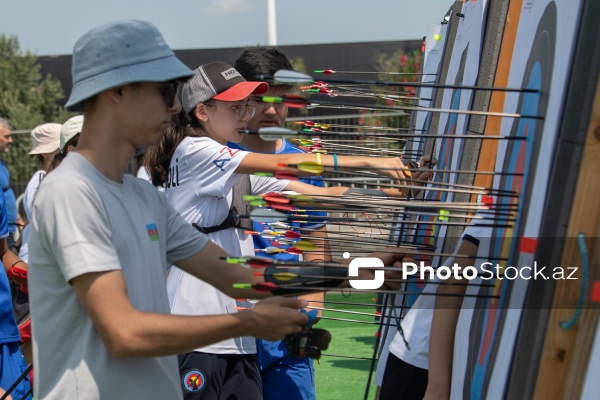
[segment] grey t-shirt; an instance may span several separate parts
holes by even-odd
[[[34,362],[36,374],[35,391],[37,399],[182,399],[176,356],[116,359],[111,356],[69,282],[73,278],[86,273],[116,270],[122,270],[131,304],[138,310],[168,314],[169,310],[165,286],[167,265],[188,257],[203,249],[208,239],[182,219],[159,192],[148,183],[129,175],[120,183],[109,180],[77,153],[71,153],[58,169],[49,174],[42,183],[34,206],[30,241],[29,288],[33,329]]]

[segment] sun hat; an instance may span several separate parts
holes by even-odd
[[[263,82],[247,81],[237,70],[227,63],[221,62],[215,62],[202,65],[194,71],[194,76],[184,83],[181,92],[181,102],[185,113],[189,113],[198,104],[212,98],[224,101],[239,101],[244,99],[251,94],[263,94],[267,92],[269,88],[268,84]]]
[[[29,153],[30,155],[51,153],[59,149],[59,138],[62,125],[57,123],[46,123],[36,127],[31,131],[32,149]]]
[[[78,115],[67,120],[62,126],[60,133],[60,147],[61,153],[64,153],[66,144],[74,137],[80,133],[81,133],[84,118],[82,115]]]
[[[82,101],[108,89],[129,83],[138,82],[162,82],[191,76],[193,72],[178,59],[169,47],[156,27],[149,22],[133,20],[123,20],[102,25],[91,30],[82,36],[74,45],[72,66],[73,88],[65,107],[69,111],[82,111]]]

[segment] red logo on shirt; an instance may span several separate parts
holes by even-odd
[[[241,150],[233,150],[228,147],[223,147],[220,151],[219,153],[223,153],[224,151],[228,151],[230,156],[232,157],[240,151]]]

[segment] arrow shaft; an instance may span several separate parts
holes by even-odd
[[[349,71],[327,70],[314,70],[313,73],[319,73],[328,75],[329,74],[339,73],[352,74],[367,74],[390,75],[421,75],[425,76],[426,75],[435,76],[438,74],[432,73],[422,73],[418,72],[410,73],[404,72],[386,71],[382,72],[372,71]]]
[[[486,91],[512,92],[527,93],[539,93],[538,89],[521,88],[499,87],[478,86],[462,85],[453,85],[434,83],[412,82],[389,82],[373,80],[352,80],[332,79],[327,78],[318,80],[327,83],[336,83],[360,85],[387,86],[398,87],[421,87],[443,89],[456,89],[463,90]]]
[[[374,196],[353,194],[348,196],[320,195],[308,196],[314,201],[310,202],[302,200],[297,203],[307,207],[311,207],[317,203],[330,203],[344,205],[349,205],[364,204],[365,209],[370,207],[394,209],[402,213],[404,209],[423,210],[427,209],[444,210],[462,210],[466,212],[505,212],[516,211],[519,205],[511,204],[496,203],[491,205],[487,205],[465,202],[450,202],[448,203],[436,201],[421,201],[417,202],[405,200],[394,200],[382,198],[374,198]],[[294,197],[289,197],[293,201]],[[397,209],[402,207],[402,211]]]
[[[357,205],[355,210],[347,207],[343,210],[343,214],[356,213],[361,213],[365,218],[360,219],[354,218],[319,216],[308,216],[311,217],[318,218],[324,221],[335,221],[339,220],[346,221],[366,221],[368,220],[377,221],[381,220],[375,217],[382,215],[387,216],[399,214],[399,210],[378,210],[373,212],[365,211],[364,207]],[[407,211],[401,211],[401,214],[409,216],[423,217],[450,218],[455,218],[476,220],[485,222],[492,221],[515,222],[516,218],[502,215],[494,218],[484,218],[483,216],[466,214],[451,214],[443,215],[439,213]],[[312,208],[307,211],[314,212],[341,212],[339,208],[333,208],[321,207],[319,208]],[[303,218],[304,214],[303,215],[298,218]],[[371,214],[373,218],[369,217]]]
[[[424,108],[412,106],[393,106],[364,104],[351,104],[326,100],[317,100],[309,105],[313,107],[342,107],[354,109],[383,110],[414,111],[423,111],[439,113],[443,113],[465,115],[475,115],[493,117],[516,118],[544,120],[544,116],[527,115],[516,113],[508,113],[473,110],[448,109],[436,108]]]
[[[500,298],[500,295],[491,295],[469,294],[467,293],[463,294],[445,293],[441,294],[433,293],[424,293],[417,291],[391,290],[389,289],[378,289],[368,290],[349,288],[344,288],[343,291],[353,293],[384,293],[402,295],[418,295],[429,296],[452,297],[481,298]],[[307,286],[283,285],[278,285],[279,289],[285,289],[289,287],[290,289],[297,290],[317,292],[326,292],[331,290],[332,288],[321,287],[313,286],[315,287]]]

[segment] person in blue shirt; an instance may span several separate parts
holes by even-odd
[[[15,281],[17,276],[26,281],[27,265],[8,249],[6,238],[9,236],[8,216],[6,211],[4,195],[0,195],[0,254],[5,272],[0,274],[0,395],[19,379],[27,367],[19,345],[20,337],[12,306],[12,298],[9,283],[9,276]],[[11,396],[16,399],[31,399],[31,395],[23,397],[30,389],[30,383],[29,376],[25,376],[19,382],[17,387],[12,390]]]
[[[12,134],[9,123],[5,119],[0,118],[0,186],[4,195],[6,207],[6,211],[8,220],[8,228],[9,234],[6,238],[9,250],[14,250],[14,237],[17,227],[17,213],[16,198],[13,190],[10,186],[10,173],[8,168],[4,161],[1,158],[5,153],[9,151],[10,146],[13,142],[11,134]]]
[[[257,339],[257,352],[263,388],[263,399],[270,400],[285,398],[289,400],[307,400],[316,398],[313,361],[309,357],[304,359],[289,357],[286,346],[280,341],[273,342]],[[248,80],[256,81],[258,75],[272,75],[279,69],[293,70],[292,66],[286,55],[275,48],[257,46],[245,49],[235,62],[235,68]],[[286,140],[266,141],[255,135],[245,135],[240,143],[228,143],[229,147],[258,153],[283,154],[304,153],[304,151]],[[253,130],[268,127],[282,127],[287,116],[287,107],[283,104],[266,103],[251,100],[256,108],[256,113],[248,123],[248,129]],[[295,224],[295,228],[311,229],[306,233],[318,240],[311,240],[318,246],[317,251],[304,254],[305,261],[331,261],[331,256],[328,249],[324,222],[312,222],[308,224]],[[291,93],[292,86],[279,84],[270,80],[265,80],[269,85],[269,91],[264,95],[278,97]],[[257,251],[257,256],[264,256],[287,261],[296,261],[300,257],[294,254],[282,253],[269,254]],[[259,235],[254,235],[255,249],[264,249],[272,246],[271,241]],[[315,301],[311,306],[322,307],[323,293],[316,293],[300,297],[304,300]],[[317,186],[323,187],[322,177],[304,177],[300,181]],[[263,232],[263,227],[255,221],[252,229],[256,232]],[[327,217],[326,213],[313,211],[309,215]]]

